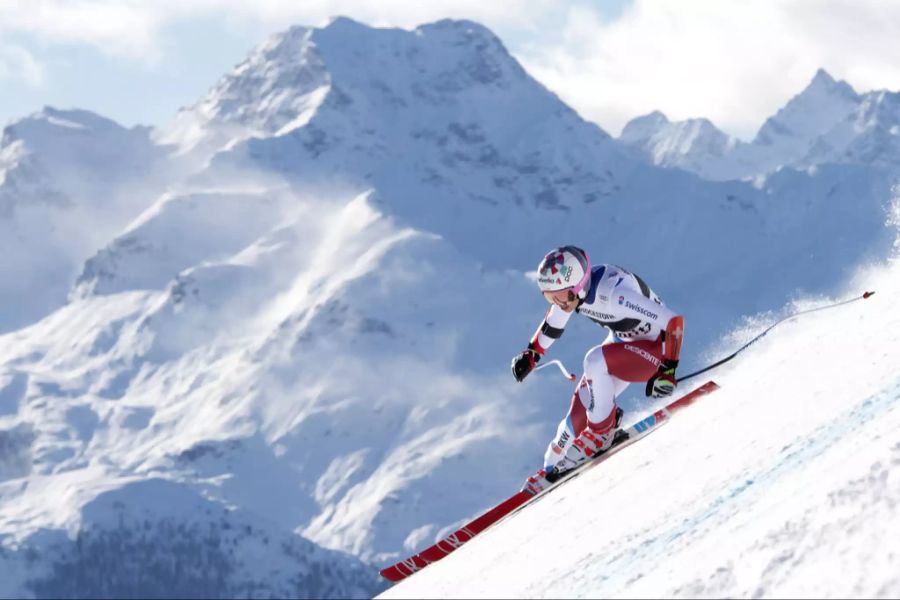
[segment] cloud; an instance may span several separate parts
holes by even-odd
[[[20,80],[33,87],[40,87],[44,85],[45,79],[43,66],[25,49],[15,45],[0,45],[0,80],[9,79]]]
[[[332,16],[344,15],[375,26],[411,27],[443,18],[469,18],[483,23],[494,30],[531,73],[585,116],[616,135],[629,119],[659,109],[674,119],[705,116],[730,133],[750,138],[764,120],[805,87],[820,66],[860,90],[900,88],[900,62],[894,60],[900,32],[900,4],[893,0],[693,0],[689,2],[660,2],[656,0],[617,0],[613,19],[607,4],[586,0],[560,3],[554,0],[446,0],[441,3],[412,0],[156,0],[35,0],[0,4],[0,32],[24,32],[37,36],[46,44],[89,44],[108,54],[153,63],[163,54],[163,36],[174,23],[211,18],[259,36],[298,24],[321,26]]]
[[[158,55],[161,33],[165,26],[177,21],[192,18],[222,18],[236,24],[249,22],[281,30],[293,24],[322,25],[332,16],[344,15],[377,26],[393,26],[410,27],[444,18],[469,18],[490,23],[505,22],[507,27],[533,28],[542,16],[555,10],[554,0],[450,0],[440,3],[405,0],[257,0],[250,2],[242,0],[158,0],[32,0],[0,4],[0,31],[26,32],[40,36],[45,41],[53,43],[82,43],[92,45],[105,52],[133,58],[154,59]]]
[[[26,33],[36,36],[45,44],[85,44],[93,46],[105,53],[144,60],[152,60],[158,57],[157,43],[165,15],[154,8],[152,3],[143,3],[130,0],[31,0],[27,2],[0,3],[0,32]]]
[[[751,2],[736,0],[701,0],[679,3],[636,0],[616,21],[606,22],[586,6],[570,6],[559,42],[548,47],[539,42],[523,49],[519,54],[529,71],[589,118],[616,134],[629,119],[658,109],[675,119],[706,116],[731,133],[749,138],[769,116],[807,85],[820,67],[862,89],[900,87],[900,64],[896,60],[896,40],[900,38],[900,3],[877,0],[790,0]]]
[[[221,8],[225,5],[231,10],[244,13],[269,22],[301,22],[320,26],[329,17],[343,15],[377,26],[397,26],[410,28],[420,24],[446,18],[467,18],[492,23],[498,23],[504,20],[512,27],[534,27],[541,16],[556,10],[558,5],[552,0],[496,0],[490,3],[479,0],[448,0],[440,3],[403,0],[362,1],[358,0],[306,0],[302,3],[291,0],[260,0],[255,8],[242,0],[201,0],[204,4]]]

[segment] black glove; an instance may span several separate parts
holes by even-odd
[[[647,382],[645,393],[647,397],[662,398],[671,395],[674,391],[677,385],[677,380],[675,376],[675,370],[678,365],[678,360],[665,360],[658,369],[657,373],[652,376]]]
[[[512,359],[511,367],[513,375],[517,381],[521,382],[533,370],[541,355],[533,348],[529,347],[518,355]]]

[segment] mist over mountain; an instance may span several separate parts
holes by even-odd
[[[170,578],[172,595],[358,597],[378,592],[377,567],[399,558],[507,494],[535,469],[572,393],[569,384],[542,374],[517,385],[508,372],[509,359],[525,345],[547,308],[529,275],[546,250],[566,242],[583,246],[595,261],[617,263],[642,275],[667,303],[686,316],[688,339],[682,369],[691,370],[719,356],[723,335],[755,314],[781,311],[792,298],[837,294],[861,264],[884,262],[895,251],[897,99],[889,92],[860,95],[823,73],[765,124],[753,145],[730,139],[705,120],[671,124],[660,112],[630,123],[618,140],[584,119],[524,71],[494,34],[475,22],[446,20],[409,30],[376,28],[339,17],[323,28],[293,27],[266,40],[166,127],[125,129],[92,112],[47,109],[8,125],[0,142],[0,284],[4,300],[0,343],[0,595],[159,595],[158,578]],[[603,331],[575,319],[552,352],[575,369],[587,349],[604,339]],[[636,385],[619,402],[632,415],[653,407]],[[160,575],[144,580],[135,556]]]
[[[180,171],[166,159],[171,150],[150,140],[151,130],[145,127],[126,129],[108,119],[84,110],[62,110],[46,107],[40,111],[7,125],[0,136],[0,290],[5,300],[0,318],[0,332],[7,332],[35,321],[64,303],[70,286],[82,263],[146,207]]]

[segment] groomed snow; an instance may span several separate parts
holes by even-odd
[[[875,288],[875,297],[807,315],[780,325],[730,364],[710,374],[723,388],[679,415],[660,430],[493,528],[451,555],[385,592],[380,598],[501,597],[597,598],[712,597],[898,597],[900,593],[900,365],[900,314],[895,308],[900,292],[900,262],[861,271],[846,288],[848,297]],[[723,348],[737,347],[767,324],[758,321],[723,343]],[[798,304],[797,309],[812,308],[835,300],[825,298]]]

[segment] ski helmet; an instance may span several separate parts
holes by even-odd
[[[577,296],[581,297],[583,291],[590,278],[591,267],[588,255],[584,250],[574,246],[565,246],[554,249],[545,256],[538,266],[538,273],[537,282],[542,292],[556,292],[566,290],[570,290]]]

